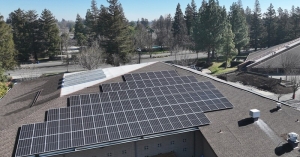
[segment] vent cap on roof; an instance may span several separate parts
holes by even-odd
[[[259,119],[260,115],[260,110],[256,109],[251,109],[249,113],[249,114],[251,117],[251,119],[252,117],[254,121],[257,121]]]
[[[298,143],[299,143],[298,139],[299,135],[297,133],[291,132],[289,133],[288,134],[288,139],[287,139],[289,144],[291,145],[293,149],[299,148],[298,147]]]
[[[277,109],[280,110],[282,105],[279,101],[277,104]]]
[[[291,132],[292,133],[288,133],[288,140],[290,140],[294,142],[296,142],[299,136],[297,133]]]

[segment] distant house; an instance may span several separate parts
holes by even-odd
[[[294,72],[295,71],[299,71],[300,69],[300,61],[299,63],[300,55],[300,38],[290,41],[290,42],[271,47],[270,48],[251,53],[249,55],[246,60],[243,64],[239,65],[239,69],[242,70],[267,74],[284,74],[287,69],[288,68],[292,68]]]

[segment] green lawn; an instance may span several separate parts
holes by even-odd
[[[212,75],[218,75],[230,72],[237,70],[237,67],[233,67],[227,68],[225,70],[225,68],[221,66],[224,62],[213,62],[213,65],[208,68],[211,72]]]

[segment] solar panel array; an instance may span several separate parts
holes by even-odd
[[[150,79],[161,78],[168,78],[172,77],[179,76],[177,72],[175,70],[171,70],[169,71],[161,71],[153,72],[139,73],[125,74],[124,77],[126,81],[134,81]]]
[[[82,95],[78,96],[76,101],[72,102],[73,106],[67,108],[51,109],[48,112],[47,117],[47,121],[51,121],[70,118],[80,117],[87,116],[91,113],[90,109],[95,111],[98,107],[105,108],[107,104],[111,110],[117,111],[134,110],[140,107],[144,108],[150,103],[152,107],[158,104],[151,104],[154,102],[159,101],[159,105],[171,105],[174,103],[180,103],[178,104],[197,102],[201,111],[206,112],[228,108],[232,108],[232,106],[218,90],[209,82],[200,82],[196,83],[187,84],[179,85],[173,85],[161,87],[156,87],[123,91],[103,93],[98,94]],[[134,106],[132,107],[128,106],[128,102],[130,104]],[[85,105],[91,105],[92,103],[92,108]],[[127,106],[121,106],[125,103]]]
[[[115,83],[103,84],[101,86],[102,91],[104,92],[115,91],[132,89],[141,88],[154,87],[170,85],[181,84],[185,83],[198,82],[196,78],[193,76],[174,76],[176,77],[166,78],[159,78],[142,80],[125,82],[119,82]]]
[[[79,73],[69,75],[65,76],[63,81],[62,86],[65,87],[71,86],[84,83],[101,79],[105,78],[106,76],[102,70],[103,69],[95,69],[97,70],[92,70]]]
[[[215,87],[211,82],[193,82],[194,77],[180,77],[176,76],[172,79],[179,78],[184,82],[177,84],[166,85],[161,83],[159,86],[138,88],[138,84],[134,89],[129,88],[125,90],[110,88],[115,91],[74,96],[70,97],[70,107],[61,108],[48,110],[47,121],[42,123],[23,125],[21,128],[16,152],[16,156],[24,156],[38,154],[83,146],[129,138],[142,136],[205,125],[210,123],[204,112],[226,109],[234,107]],[[163,81],[161,78],[155,78],[160,82],[170,80],[165,77]],[[130,81],[125,80],[137,84],[138,80],[134,79]],[[183,78],[191,82],[185,83]],[[148,82],[144,79],[142,83]]]

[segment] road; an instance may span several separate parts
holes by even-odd
[[[12,79],[17,79],[31,77],[38,77],[42,75],[43,74],[56,73],[60,73],[65,72],[68,70],[70,72],[80,71],[84,70],[84,69],[77,65],[68,65],[70,66],[64,65],[62,61],[50,61],[52,62],[48,62],[37,64],[27,64],[21,65],[21,67],[22,68],[11,71],[7,71],[6,74],[8,74],[14,78]],[[175,60],[175,55],[171,56],[170,53],[164,53],[160,54],[153,54],[151,59],[149,55],[142,55],[141,58],[141,62],[144,63],[158,61],[164,62],[165,61],[170,61]],[[193,53],[186,52],[176,55],[176,59],[178,60],[185,59],[193,59],[197,58],[197,55],[198,54]],[[203,58],[206,57],[206,53],[199,53],[198,56],[199,58]],[[106,64],[104,64],[99,67],[101,68],[106,68],[111,67],[113,66]],[[132,63],[129,64],[133,64],[137,63],[137,59],[133,59]]]

